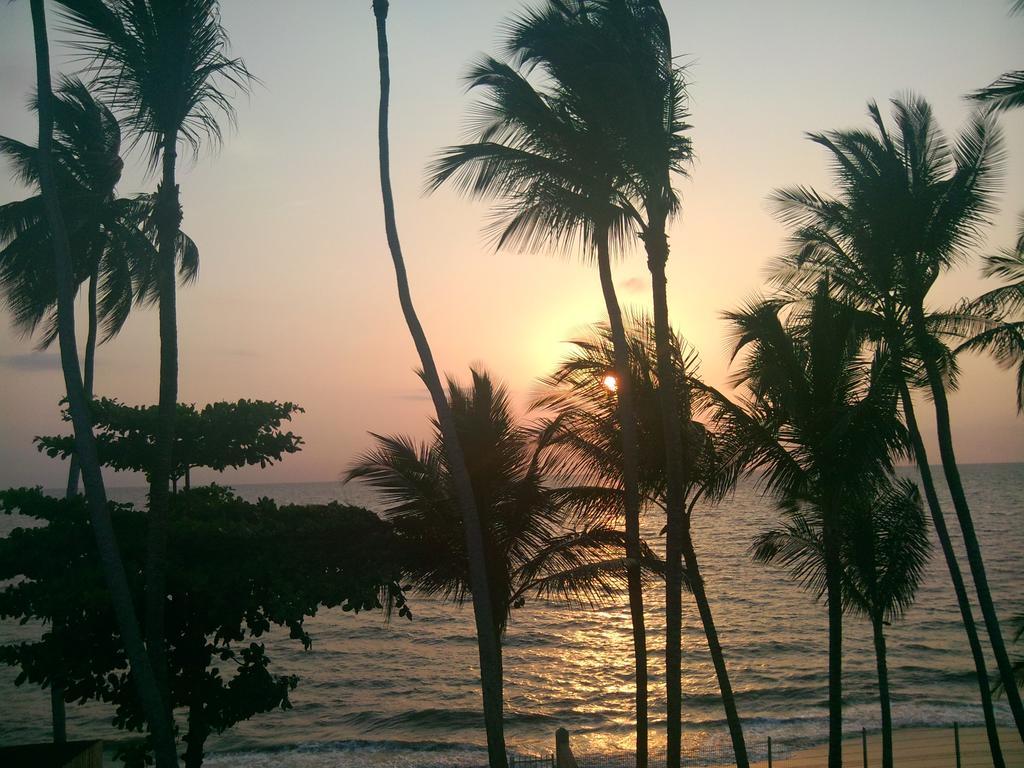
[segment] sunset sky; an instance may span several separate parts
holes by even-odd
[[[179,292],[180,400],[201,404],[244,397],[295,401],[307,410],[290,427],[307,440],[303,452],[273,468],[225,474],[222,482],[332,481],[369,442],[367,431],[426,434],[429,403],[414,370],[418,362],[400,313],[383,228],[376,160],[377,77],[374,26],[369,0],[320,1],[223,0],[223,16],[235,51],[264,83],[236,100],[239,126],[219,152],[209,151],[181,173],[183,228],[201,247],[199,282]],[[912,89],[930,100],[947,135],[955,134],[970,112],[962,95],[1023,64],[1024,16],[1009,17],[1009,0],[920,0],[688,2],[665,0],[676,50],[689,63],[692,135],[697,159],[690,179],[679,179],[684,211],[671,230],[669,302],[674,324],[701,352],[706,379],[723,386],[728,376],[725,325],[719,315],[763,287],[764,268],[781,250],[785,233],[772,217],[765,199],[774,188],[799,183],[830,189],[825,151],[805,139],[804,131],[867,126],[865,104]],[[392,161],[398,220],[415,299],[441,369],[464,376],[474,362],[508,382],[521,408],[575,335],[604,314],[596,270],[573,260],[538,254],[494,253],[480,232],[488,209],[446,191],[423,198],[424,168],[438,148],[461,140],[470,103],[460,77],[479,52],[497,53],[502,21],[524,5],[522,0],[393,0],[389,24],[392,73]],[[55,351],[36,353],[33,340],[17,336],[5,311],[0,325],[0,485],[62,485],[65,468],[35,452],[31,437],[61,430],[57,406],[63,386]],[[955,435],[963,462],[1024,461],[1024,420],[1015,413],[1012,375],[981,359],[965,359],[959,392],[952,399]],[[139,310],[118,339],[99,349],[96,392],[134,404],[156,402],[158,341],[155,310]],[[35,80],[28,2],[0,5],[0,133],[35,143],[34,116],[23,109]],[[1009,156],[998,215],[983,252],[1010,245],[1024,201],[1024,111],[1002,118]],[[616,276],[623,305],[648,307],[650,286],[645,262],[637,250],[618,263]],[[973,263],[941,282],[934,301],[944,303],[982,289]],[[119,191],[125,195],[156,188],[138,155],[132,155]],[[54,71],[71,73],[75,67],[51,11]],[[0,204],[28,195],[0,166]],[[139,477],[109,476],[111,485],[139,485]]]

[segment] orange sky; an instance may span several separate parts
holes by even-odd
[[[307,439],[305,450],[275,468],[226,474],[228,483],[334,480],[357,451],[368,445],[367,431],[424,433],[429,405],[413,372],[417,360],[398,307],[382,224],[376,163],[376,66],[373,21],[368,2],[224,0],[223,15],[236,51],[265,84],[238,101],[239,127],[219,153],[209,153],[181,174],[184,226],[203,251],[199,282],[179,294],[182,400],[200,403],[245,397],[296,401],[307,409],[292,428]],[[1020,65],[1024,17],[1010,18],[1006,0],[867,2],[665,2],[677,49],[690,62],[692,130],[697,158],[690,180],[680,180],[685,213],[673,226],[669,300],[674,323],[702,353],[706,378],[721,386],[726,376],[725,324],[718,317],[762,286],[764,267],[780,250],[784,232],[771,218],[765,198],[776,187],[800,183],[828,190],[826,157],[802,132],[866,125],[865,102],[913,89],[932,101],[942,126],[951,135],[969,114],[961,95]],[[492,253],[480,233],[487,207],[466,202],[447,192],[421,198],[423,169],[436,149],[460,139],[468,104],[459,78],[474,54],[496,51],[500,22],[521,5],[520,0],[449,0],[439,3],[393,0],[391,13],[393,173],[401,234],[417,305],[441,367],[459,373],[478,362],[509,383],[520,406],[578,330],[604,315],[596,271],[574,261],[538,254]],[[32,341],[15,336],[5,315],[0,326],[0,485],[61,485],[63,468],[35,452],[30,439],[60,429],[56,407],[63,386],[54,355],[34,355]],[[961,390],[952,399],[959,454],[963,461],[1024,461],[1024,423],[1015,413],[1011,376],[983,360],[964,360]],[[117,340],[100,349],[96,391],[134,403],[155,402],[157,389],[156,313],[140,310]],[[23,106],[34,80],[28,4],[0,4],[0,133],[34,142],[34,124]],[[1009,155],[1001,207],[986,248],[1009,245],[1017,212],[1024,210],[1024,111],[1003,118]],[[647,307],[649,287],[644,261],[635,252],[616,267],[622,304]],[[935,294],[943,302],[980,290],[973,264],[945,280]],[[155,188],[135,157],[120,188],[123,195]],[[0,202],[25,196],[0,167]],[[54,50],[54,70],[71,71],[74,67],[59,43]],[[114,476],[111,484],[139,484],[137,477]]]

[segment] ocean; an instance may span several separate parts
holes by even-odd
[[[266,639],[273,670],[300,676],[291,709],[258,716],[208,741],[208,766],[305,768],[485,766],[472,611],[412,593],[413,620],[326,610],[307,623],[314,642],[309,652],[279,631]],[[755,534],[771,526],[777,513],[751,482],[743,482],[734,495],[716,508],[695,511],[694,535],[752,758],[764,756],[769,735],[776,753],[822,742],[827,734],[826,611],[779,569],[753,563],[747,550]],[[506,736],[509,747],[522,754],[549,754],[557,727],[568,728],[576,753],[617,753],[632,748],[632,642],[625,595],[586,611],[536,599],[514,612],[504,643]],[[924,584],[906,618],[887,629],[894,722],[898,726],[946,726],[982,724],[973,666],[945,565],[936,542]],[[966,465],[962,470],[1005,637],[1011,638],[1010,617],[1024,611],[1020,558],[1024,552],[1024,464]],[[728,755],[728,734],[700,621],[692,601],[685,601],[683,649],[684,733],[688,752]],[[873,650],[868,622],[851,616],[844,629],[845,729],[852,733],[880,727]],[[49,692],[29,686],[14,687],[15,669],[0,667],[0,745],[49,740]],[[236,486],[235,491],[248,500],[266,496],[281,502],[320,503],[336,499],[374,508],[374,498],[365,488],[329,483]],[[652,588],[645,597],[651,663],[653,748],[664,739],[663,593]],[[109,708],[93,703],[68,706],[68,738],[118,739]],[[0,643],[32,638],[40,627],[0,622]],[[145,489],[109,489],[112,499],[141,502]],[[652,515],[646,521],[646,536],[655,541],[663,521]],[[1012,723],[1005,701],[997,702],[1000,723]],[[956,529],[951,506],[943,493],[950,528]],[[0,519],[0,536],[17,521]]]

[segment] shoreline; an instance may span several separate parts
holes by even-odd
[[[950,726],[934,727],[912,726],[893,730],[893,762],[901,768],[976,768],[986,768],[993,765],[989,749],[986,730],[983,726],[959,727],[960,763],[956,756],[954,728]],[[827,765],[828,745],[824,743],[816,746],[788,753],[773,748],[772,768],[823,768]],[[1003,755],[1007,768],[1024,768],[1024,747],[1014,728],[1003,726],[998,728]],[[845,768],[861,768],[864,764],[864,750],[861,736],[843,740],[843,760]],[[881,765],[881,732],[867,733],[867,767],[872,768]],[[753,768],[768,768],[766,759],[751,764]]]

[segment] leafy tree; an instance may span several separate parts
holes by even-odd
[[[587,337],[573,342],[574,350],[543,383],[552,391],[539,399],[537,406],[552,410],[553,448],[566,474],[565,482],[582,482],[578,503],[580,517],[600,519],[619,515],[620,499],[613,493],[604,498],[593,489],[606,488],[617,492],[621,487],[620,454],[622,443],[615,415],[620,379],[612,392],[604,381],[615,360],[615,350],[609,329],[599,326]],[[687,483],[684,489],[686,516],[681,530],[686,582],[697,604],[734,743],[744,744],[741,725],[724,656],[696,552],[691,524],[697,502],[717,503],[732,489],[738,470],[722,465],[720,436],[696,419],[723,396],[699,380],[696,354],[673,333],[673,387],[683,429],[684,456],[687,463]],[[646,505],[667,511],[664,441],[658,399],[658,381],[654,327],[649,318],[637,315],[630,320],[628,334],[631,387],[637,407],[640,454],[639,487]],[[737,763],[745,759],[740,751]]]
[[[120,127],[111,111],[77,78],[62,78],[53,103],[54,129],[53,152],[59,199],[69,233],[74,285],[88,283],[88,321],[83,371],[85,395],[90,400],[94,390],[96,346],[118,335],[133,305],[154,302],[156,253],[153,226],[153,195],[119,198],[116,193],[123,166]],[[56,290],[52,260],[52,238],[41,194],[0,206],[0,282],[16,328],[29,335],[43,327],[39,347],[48,348],[57,337]],[[0,153],[12,162],[17,179],[31,186],[39,187],[38,149],[8,137],[0,137]],[[194,279],[198,270],[198,248],[184,233],[180,233],[177,251],[179,278],[183,284]],[[69,474],[68,493],[77,493],[78,467],[73,460]]]
[[[150,532],[146,624],[147,645],[159,683],[164,679],[163,605],[165,562],[166,521],[177,405],[178,363],[175,285],[175,258],[179,240],[182,214],[176,174],[179,143],[187,145],[197,155],[204,140],[220,141],[222,135],[218,115],[233,119],[234,114],[226,87],[245,91],[252,79],[242,59],[227,56],[228,39],[215,0],[59,0],[67,26],[76,34],[75,44],[90,59],[89,69],[96,87],[107,97],[134,141],[145,144],[152,168],[161,167],[161,178],[156,194],[154,219],[158,254],[156,291],[159,305],[160,361],[158,462],[150,478]],[[172,765],[171,756],[157,757]]]
[[[801,187],[775,193],[782,220],[793,228],[793,250],[783,258],[777,278],[799,293],[811,290],[823,276],[828,276],[841,298],[869,318],[874,338],[899,373],[900,399],[929,508],[951,576],[975,662],[993,762],[1003,765],[982,651],[962,575],[943,519],[910,389],[923,386],[935,408],[942,465],[965,543],[971,573],[1001,678],[1010,680],[1012,673],[987,580],[983,560],[956,462],[946,389],[955,383],[955,360],[937,333],[948,338],[951,330],[970,331],[976,327],[975,318],[960,323],[948,313],[926,310],[927,295],[939,276],[964,258],[971,246],[977,243],[994,205],[993,197],[1003,158],[1000,134],[991,115],[976,115],[952,146],[937,127],[929,104],[917,96],[893,100],[895,130],[889,130],[876,104],[868,104],[874,131],[836,131],[810,136],[828,150],[836,166],[837,195],[829,196]],[[1024,736],[1024,707],[1014,692],[1009,701],[1020,733]]]
[[[507,768],[508,761],[504,737],[500,640],[494,629],[496,607],[491,604],[489,580],[481,518],[477,509],[463,451],[429,343],[414,307],[398,233],[390,175],[390,150],[388,132],[390,88],[390,67],[386,26],[389,4],[388,0],[373,0],[380,79],[380,99],[378,113],[378,139],[380,176],[386,235],[394,267],[401,308],[420,361],[422,378],[431,398],[440,431],[444,436],[444,448],[462,518],[469,565],[470,583],[480,663],[482,696],[490,768]]]
[[[596,523],[577,530],[567,527],[568,513],[576,498],[571,488],[553,486],[548,478],[556,471],[558,456],[549,453],[552,430],[535,433],[515,423],[506,389],[494,383],[486,373],[472,371],[472,385],[466,389],[449,379],[449,402],[466,458],[476,504],[481,516],[490,580],[490,600],[496,608],[493,630],[502,637],[512,611],[532,595],[588,605],[618,592],[625,574],[622,532]],[[442,434],[436,427],[432,442],[419,445],[409,437],[375,435],[377,446],[358,460],[346,477],[367,481],[385,500],[385,517],[393,523],[401,545],[403,570],[418,590],[462,604],[470,593],[470,575],[462,524]],[[660,570],[651,551],[644,547],[640,558],[649,578]]]
[[[57,311],[57,328],[62,370],[93,531],[114,613],[134,673],[133,678],[164,767],[176,765],[172,735],[152,666],[147,657],[110,518],[103,481],[98,462],[78,356],[74,320],[74,270],[71,258],[69,236],[62,208],[53,158],[53,100],[44,0],[30,0],[33,28],[37,84],[39,129],[37,148],[39,186],[52,240]],[[58,730],[55,735],[59,741],[63,735]]]
[[[173,480],[184,478],[186,490],[190,487],[190,469],[200,467],[223,471],[228,468],[259,465],[265,467],[281,460],[283,456],[301,450],[302,438],[289,431],[283,432],[280,425],[304,409],[292,403],[241,399],[236,402],[215,402],[197,409],[195,405],[178,404]],[[100,398],[92,402],[90,407],[97,433],[97,448],[102,464],[118,471],[144,472],[149,478],[158,460],[157,434],[159,429],[159,412],[157,406],[128,406],[114,399]],[[68,436],[36,438],[38,448],[52,458],[67,458],[74,453],[74,440]]]
[[[862,614],[871,621],[875,648],[882,720],[882,768],[893,768],[892,721],[884,626],[903,615],[912,603],[929,556],[930,546],[919,492],[913,482],[888,478],[859,506],[850,508],[842,523],[841,566],[844,609]],[[785,510],[782,527],[759,534],[752,548],[755,559],[765,563],[777,563],[789,569],[794,577],[820,600],[827,588],[821,516],[815,509],[805,512],[799,505],[789,504]]]
[[[170,705],[187,710],[182,738],[185,766],[200,767],[207,738],[257,714],[291,706],[290,695],[299,678],[273,672],[262,637],[274,627],[283,627],[308,650],[313,640],[303,623],[322,607],[353,611],[391,608],[410,615],[398,580],[394,534],[373,512],[340,504],[279,506],[267,499],[249,504],[221,487],[210,486],[174,495],[172,504],[167,612]],[[38,641],[0,646],[0,661],[22,668],[16,682],[51,686],[55,669],[60,668],[67,703],[99,700],[114,706],[113,724],[122,730],[142,731],[145,721],[119,634],[111,631],[110,604],[104,590],[82,500],[46,497],[38,488],[0,491],[0,510],[28,516],[47,525],[16,529],[0,543],[0,580],[9,580],[0,592],[0,617],[50,623]],[[145,515],[128,505],[110,504],[129,574],[135,604],[142,604],[146,533]],[[142,766],[153,745],[148,741],[121,747],[128,766]]]
[[[716,403],[717,429],[729,435],[730,444],[722,448],[728,462],[750,473],[760,472],[759,481],[765,491],[786,504],[807,504],[820,517],[826,601],[828,607],[829,689],[829,768],[842,768],[842,520],[864,500],[863,494],[892,470],[893,458],[905,449],[906,432],[896,413],[897,389],[885,358],[863,359],[864,330],[859,313],[836,301],[824,279],[812,298],[787,313],[787,303],[780,299],[757,300],[727,316],[734,327],[734,359],[742,352],[745,356],[733,382],[747,393],[738,406],[723,400]]]
[[[508,24],[506,45],[509,61],[486,57],[474,64],[466,80],[480,95],[474,111],[474,141],[445,149],[429,169],[428,190],[434,190],[447,182],[472,197],[496,198],[497,204],[490,228],[498,248],[519,247],[528,250],[579,251],[586,260],[595,259],[616,355],[607,368],[619,380],[614,418],[621,424],[621,473],[624,496],[628,591],[634,644],[637,766],[646,768],[648,757],[648,671],[641,568],[640,507],[637,429],[630,383],[626,334],[612,274],[611,248],[625,245],[627,212],[623,206],[623,175],[616,139],[593,115],[603,112],[608,94],[593,72],[605,66],[591,28],[575,23],[581,6],[567,15],[565,6],[550,5],[538,11],[524,11]],[[534,72],[541,72],[542,87],[529,79]]]

